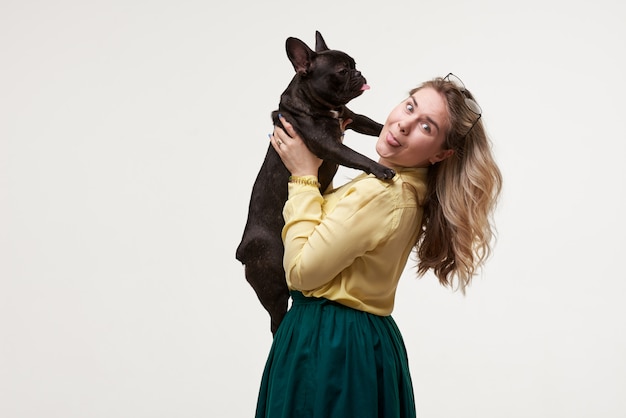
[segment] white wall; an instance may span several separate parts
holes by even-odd
[[[351,53],[373,88],[352,103],[351,108],[383,122],[389,110],[422,80],[454,71],[477,96],[504,178],[504,192],[496,217],[499,235],[493,256],[465,298],[440,287],[431,275],[417,281],[409,268],[401,282],[395,315],[407,342],[420,418],[479,417],[625,417],[626,359],[624,239],[626,67],[624,62],[625,12],[618,0],[588,2],[530,1],[512,3],[497,1],[400,2],[322,1],[300,6],[291,1],[265,2],[150,1],[2,0],[0,14],[0,417],[41,417],[252,417],[263,364],[271,343],[269,323],[233,255],[245,221],[250,190],[269,141],[270,115],[293,72],[283,50],[286,37],[296,36],[313,46],[315,29],[321,30],[329,46]],[[348,132],[346,143],[373,157],[373,139]],[[353,173],[342,169],[338,182]]]

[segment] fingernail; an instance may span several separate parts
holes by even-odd
[[[283,117],[282,113],[279,113],[278,116],[279,118],[283,118]]]
[[[269,135],[268,133],[268,137],[270,140],[272,136],[271,132]]]

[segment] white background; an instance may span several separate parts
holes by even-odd
[[[465,297],[439,286],[431,274],[418,281],[410,265],[402,279],[394,315],[404,335],[410,359],[419,417],[626,417],[626,274],[623,268],[625,244],[625,72],[626,13],[620,1],[399,1],[241,2],[117,0],[109,1],[71,1],[1,0],[0,13],[0,416],[8,418],[252,417],[262,370],[271,342],[268,320],[233,256],[243,230],[251,187],[268,145],[270,114],[294,72],[283,50],[286,37],[295,35],[313,47],[315,29],[321,31],[330,47],[351,53],[372,88],[349,106],[381,122],[412,87],[434,76],[455,72],[476,96],[504,178],[504,191],[495,217],[499,235],[494,254]],[[345,143],[374,158],[374,139],[349,132]],[[340,171],[337,183],[354,174],[347,170]]]

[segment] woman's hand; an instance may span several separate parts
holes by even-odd
[[[275,126],[273,134],[270,137],[271,144],[278,154],[289,171],[294,176],[318,175],[318,171],[322,161],[309,150],[301,138],[295,131],[292,125],[285,120],[283,116],[279,116],[281,122],[285,129]]]

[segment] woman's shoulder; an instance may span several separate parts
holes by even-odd
[[[332,193],[336,193],[337,197],[341,196],[356,195],[364,200],[381,199],[390,199],[395,200],[396,197],[401,199],[401,196],[406,194],[408,190],[420,200],[425,196],[427,176],[428,168],[399,169],[393,179],[387,180],[382,180],[377,178],[373,175],[364,173],[356,177],[347,183],[332,191]]]
[[[362,173],[345,183],[327,191],[325,194],[352,192],[356,190],[366,192],[381,192],[398,185],[406,184],[407,183],[415,187],[421,188],[426,186],[427,178],[428,168],[404,168],[397,171],[395,176],[389,180],[378,179],[373,174]]]
[[[427,191],[428,168],[413,168],[411,169],[407,169],[399,170],[396,175],[397,179],[395,186],[402,195],[405,203],[410,205],[423,206],[426,197]]]
[[[357,193],[364,195],[369,195],[367,194],[375,195],[384,192],[394,180],[383,180],[376,178],[373,174],[362,173],[342,186],[336,189],[337,192],[343,195]]]
[[[428,167],[421,167],[419,168],[405,168],[397,170],[395,179],[398,178],[405,182],[409,182],[413,184],[417,184],[426,183],[428,174]]]

